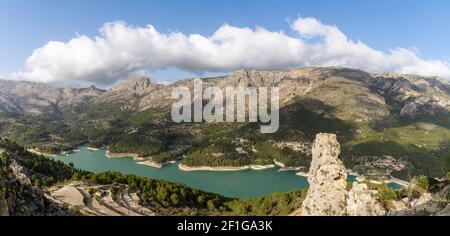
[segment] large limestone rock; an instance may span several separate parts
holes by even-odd
[[[385,215],[385,210],[377,200],[376,196],[377,192],[376,190],[369,190],[367,185],[362,183],[362,184],[355,182],[354,181],[352,189],[348,192],[347,205],[346,209],[348,215],[355,216],[374,216]]]
[[[336,135],[321,133],[317,135],[312,147],[312,161],[309,173],[308,181],[310,185],[306,199],[304,200],[300,214],[304,216],[340,216],[344,215],[359,216],[368,216],[385,215],[385,210],[378,201],[376,196],[377,190],[370,190],[366,184],[361,184],[357,182],[353,183],[353,188],[349,191],[346,190],[347,184],[347,175],[345,167],[338,157],[340,153],[340,146],[336,139]]]
[[[340,151],[340,147],[335,134],[327,134],[321,133],[317,135],[312,148],[312,161],[309,173],[308,181],[310,185],[307,196],[302,205],[302,209],[301,214],[307,216],[333,216],[346,215],[346,197],[347,193],[346,189],[347,181],[346,182],[347,177],[346,170],[343,164],[338,158]]]

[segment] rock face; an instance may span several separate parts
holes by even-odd
[[[367,185],[354,182],[352,188],[348,194],[346,211],[347,209],[347,215],[356,216],[376,216],[385,215],[385,210],[377,200],[376,196],[377,192],[376,190],[369,190]]]
[[[436,185],[442,185],[438,191],[432,193],[428,192],[421,193],[419,197],[414,199],[406,198],[400,200],[392,201],[391,203],[392,207],[389,211],[388,215],[393,216],[415,216],[419,215],[424,216],[450,216],[450,184],[448,180],[445,182],[439,183]]]
[[[15,157],[16,154],[13,155],[8,151],[0,147],[0,216],[69,216],[75,214],[67,208],[48,199],[45,195],[44,191],[40,188],[31,184],[29,176],[30,171],[18,163]]]
[[[4,96],[0,95],[0,113],[17,113],[21,112],[21,107],[13,103],[9,97]]]
[[[325,134],[321,133],[317,135],[312,148],[312,158],[313,158],[310,169],[308,181],[310,185],[307,196],[302,205],[302,215],[307,216],[335,216],[346,215],[346,197],[347,193],[346,189],[347,181],[347,176],[345,168],[343,164],[338,158],[340,151],[340,147],[335,134]]]
[[[292,213],[291,215],[312,216],[380,216],[384,215],[397,216],[412,216],[417,215],[446,216],[450,215],[450,180],[445,180],[437,182],[431,189],[438,189],[431,192],[422,191],[419,196],[412,199],[407,198],[394,200],[390,201],[387,210],[379,202],[377,190],[372,190],[364,183],[354,182],[351,189],[347,192],[347,177],[346,170],[342,162],[338,158],[340,151],[340,146],[336,139],[336,135],[321,133],[317,135],[312,147],[312,161],[309,173],[308,181],[310,185],[307,195],[302,204],[302,208]]]
[[[65,207],[55,203],[45,197],[45,193],[38,187],[31,185],[29,180],[22,171],[24,169],[16,163],[10,165],[10,170],[5,172],[5,170],[0,171],[0,216],[67,216],[74,215],[72,211]]]
[[[308,181],[310,185],[306,198],[302,204],[301,216],[341,216],[345,215],[358,216],[368,216],[385,215],[385,210],[377,200],[376,196],[377,190],[369,190],[366,184],[353,183],[352,188],[348,193],[346,189],[347,185],[347,175],[345,167],[338,157],[340,153],[340,146],[336,139],[336,135],[321,133],[317,135],[312,147],[312,161],[309,173]]]

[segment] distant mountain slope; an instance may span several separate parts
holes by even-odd
[[[9,103],[14,104],[17,108],[13,110],[15,113],[19,113],[37,115],[41,115],[51,113],[56,113],[74,106],[87,103],[92,99],[100,95],[105,92],[94,87],[79,89],[53,87],[46,84],[40,83],[9,81],[0,80],[0,97],[4,97],[0,101],[8,97]]]
[[[390,115],[401,115],[407,117],[423,115],[433,115],[440,112],[448,112],[450,108],[450,82],[442,79],[392,73],[380,74],[371,74],[358,70],[331,67],[329,68],[312,68],[296,69],[289,71],[256,71],[242,70],[227,76],[204,79],[206,86],[215,86],[220,88],[241,86],[246,87],[267,87],[276,86],[280,87],[282,105],[287,105],[298,99],[320,100],[326,105],[336,108],[335,115],[339,118],[355,120],[353,116],[347,117],[343,114],[352,109],[377,110],[378,115],[354,112],[360,116],[357,122],[365,122],[379,118],[384,118]],[[150,83],[147,77],[138,77],[120,83],[107,91],[100,90],[93,87],[82,89],[59,88],[39,83],[8,81],[0,81],[0,100],[3,107],[10,107],[10,110],[20,110],[24,113],[37,115],[47,113],[63,111],[71,107],[84,104],[94,106],[109,104],[118,104],[122,110],[141,111],[154,107],[163,107],[171,104],[170,94],[173,88],[177,86],[192,87],[191,79],[182,80],[178,82],[167,86]]]
[[[380,176],[394,175],[403,178],[423,174],[436,177],[445,172],[444,160],[450,153],[450,82],[444,79],[392,73],[372,74],[359,70],[344,68],[327,67],[323,68],[304,68],[287,71],[265,71],[241,70],[230,75],[203,79],[204,87],[215,86],[220,88],[241,86],[250,87],[276,86],[280,88],[280,130],[272,135],[259,134],[259,125],[242,123],[226,124],[174,124],[170,118],[170,109],[173,101],[170,97],[173,88],[178,86],[193,87],[192,79],[185,79],[170,85],[153,84],[144,76],[125,81],[104,92],[93,87],[85,89],[55,88],[47,85],[26,82],[0,81],[0,134],[11,138],[29,147],[36,147],[45,152],[57,152],[70,149],[82,143],[89,143],[93,146],[108,146],[112,152],[134,152],[162,163],[185,154],[185,164],[214,166],[223,165],[274,164],[274,159],[288,166],[308,168],[310,157],[309,149],[314,135],[320,132],[336,133],[343,147],[344,161],[348,166],[363,173]]]

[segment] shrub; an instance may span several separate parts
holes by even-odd
[[[180,200],[179,197],[176,193],[173,193],[170,197],[172,204],[176,206],[176,204],[177,206]]]
[[[207,202],[207,206],[210,211],[215,211],[217,210],[213,200],[208,200]]]
[[[423,189],[426,190],[428,190],[430,183],[429,184],[429,179],[427,177],[423,177],[417,180],[417,185]]]
[[[387,184],[384,184],[378,188],[378,196],[381,204],[386,208],[390,201],[395,200],[397,199],[397,195],[395,191],[388,186]]]

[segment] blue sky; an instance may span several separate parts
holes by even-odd
[[[393,0],[361,1],[351,0],[333,1],[298,1],[244,0],[237,1],[173,0],[158,1],[78,0],[65,1],[49,0],[0,0],[0,73],[7,74],[23,70],[26,59],[34,50],[43,46],[50,41],[66,42],[72,38],[76,37],[76,33],[93,37],[99,34],[99,30],[104,23],[121,20],[131,25],[141,27],[151,24],[161,33],[177,31],[187,35],[192,34],[211,35],[221,26],[226,23],[238,27],[251,27],[260,26],[270,31],[283,31],[289,35],[293,34],[289,23],[300,17],[313,17],[326,25],[335,25],[349,38],[356,41],[360,40],[374,49],[384,51],[400,47],[410,49],[423,59],[432,59],[448,61],[450,57],[450,1]],[[161,71],[151,73],[162,80],[192,74],[178,70]]]

